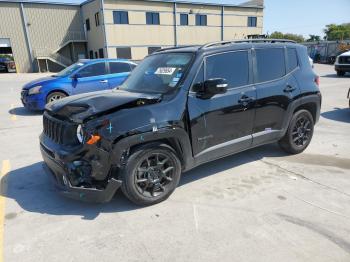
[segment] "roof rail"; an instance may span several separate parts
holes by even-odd
[[[168,50],[177,49],[179,48],[192,47],[196,45],[186,45],[184,46],[176,46],[164,48],[159,49],[153,52],[154,53],[160,52]]]
[[[203,49],[215,46],[219,46],[231,44],[240,43],[296,43],[295,41],[286,39],[269,39],[261,38],[259,39],[246,39],[238,40],[222,41],[214,42],[206,44],[200,47],[200,49]]]

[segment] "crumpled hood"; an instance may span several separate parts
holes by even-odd
[[[114,112],[121,109],[130,108],[156,103],[161,100],[161,94],[152,94],[136,93],[119,90],[107,90],[103,91],[100,91],[71,96],[51,103],[46,106],[46,110],[55,115],[69,118],[75,122],[80,123],[84,121],[84,120],[93,116]]]
[[[47,84],[48,83],[54,81],[58,79],[58,77],[48,76],[49,77],[40,78],[32,81],[28,83],[23,86],[23,89],[29,89],[35,86]]]

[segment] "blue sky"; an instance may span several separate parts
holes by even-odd
[[[315,34],[323,36],[323,29],[327,24],[334,23],[338,24],[347,22],[350,23],[350,0],[265,0],[264,25],[264,32],[271,32],[275,31],[288,32],[299,34],[306,36],[310,34]]]
[[[264,21],[264,33],[276,31],[287,32],[301,34],[307,37],[310,34],[314,34],[323,36],[323,30],[326,24],[334,23],[338,24],[348,22],[350,23],[350,0],[265,0]],[[230,3],[235,4],[244,2],[248,0],[204,0],[216,3]],[[59,2],[70,2],[81,3],[81,0],[48,0],[46,1]],[[188,0],[195,2],[203,2],[203,0]]]

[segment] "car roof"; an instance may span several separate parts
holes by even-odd
[[[104,62],[125,62],[135,64],[134,62],[127,59],[109,59],[103,58],[100,58],[96,59],[81,59],[77,62],[86,63]]]
[[[205,53],[213,53],[244,49],[255,48],[265,48],[284,47],[288,46],[292,47],[301,46],[301,45],[294,42],[294,41],[282,39],[246,39],[242,40],[238,40],[226,41],[214,42],[203,45],[198,45],[175,47],[160,49],[154,53],[179,52],[184,52]]]

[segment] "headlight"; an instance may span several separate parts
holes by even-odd
[[[29,89],[29,90],[28,94],[31,95],[40,93],[41,87],[43,86],[36,86],[34,87]]]
[[[80,143],[83,143],[84,141],[84,133],[82,125],[79,124],[76,131],[77,138]]]

